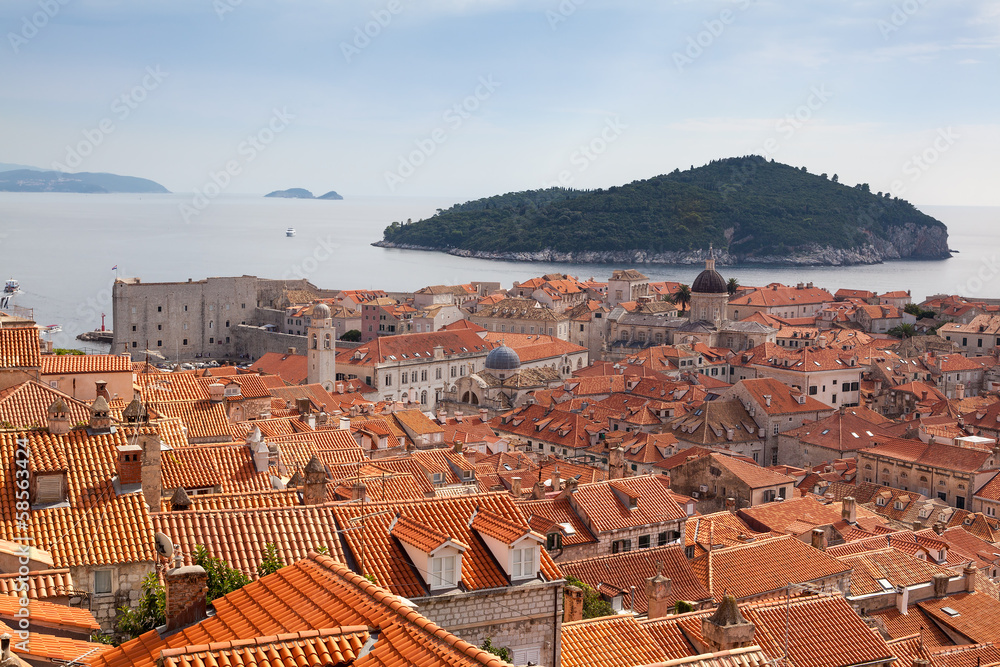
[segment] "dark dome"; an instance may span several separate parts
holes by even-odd
[[[713,269],[704,269],[696,278],[692,284],[691,289],[691,293],[702,293],[719,294],[728,292],[726,281],[719,272]]]
[[[520,367],[520,360],[516,352],[512,348],[502,345],[488,352],[485,362],[485,368],[488,370],[499,370],[504,371],[515,370]]]

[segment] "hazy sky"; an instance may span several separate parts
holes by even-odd
[[[51,168],[56,162],[74,171],[105,171],[152,178],[175,192],[191,192],[217,180],[228,193],[261,193],[289,186],[359,195],[442,195],[462,199],[553,184],[590,188],[618,184],[729,156],[758,153],[851,183],[868,182],[873,192],[889,190],[919,204],[998,205],[1000,3],[969,0],[804,1],[450,0],[121,0],[1,0],[0,5],[0,161]]]

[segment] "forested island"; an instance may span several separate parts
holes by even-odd
[[[343,200],[343,197],[335,191],[330,191],[320,196],[316,197],[308,190],[301,188],[291,188],[291,189],[275,191],[269,193],[264,197],[273,198],[315,199],[326,200]]]
[[[45,192],[102,194],[113,193],[168,193],[169,191],[160,184],[148,179],[105,173],[96,173],[84,172],[74,173],[38,170],[29,168],[0,171],[0,191],[11,192]]]
[[[816,174],[757,156],[716,160],[704,166],[599,190],[544,189],[505,194],[456,205],[415,223],[392,222],[376,246],[446,251],[457,255],[514,260],[539,261],[661,263],[698,263],[711,243],[721,263],[765,263],[807,265],[870,264],[892,259],[942,259],[950,256],[946,225],[890,193],[873,193],[867,184],[840,185],[838,175]]]

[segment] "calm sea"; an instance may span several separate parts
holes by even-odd
[[[103,311],[111,328],[110,288],[115,275],[140,277],[144,281],[180,281],[207,277],[248,274],[274,278],[306,278],[323,288],[377,288],[408,292],[430,284],[454,284],[478,280],[499,281],[505,286],[545,273],[560,272],[606,280],[614,266],[597,264],[575,265],[489,261],[456,257],[441,253],[373,248],[370,243],[380,239],[383,227],[395,220],[427,218],[438,208],[451,206],[455,200],[427,198],[354,198],[342,201],[283,200],[249,196],[221,196],[186,223],[180,212],[180,204],[190,202],[191,195],[103,195],[0,193],[0,278],[14,277],[22,283],[17,305],[32,308],[39,324],[61,324],[64,333],[52,335],[57,346],[81,346],[74,335],[98,326]],[[747,285],[810,282],[833,291],[841,287],[884,291],[909,288],[916,299],[942,292],[1000,298],[997,258],[1000,248],[1000,208],[921,206],[922,210],[948,224],[951,247],[960,252],[948,260],[895,262],[872,266],[799,268],[749,266],[721,267],[722,274]],[[699,270],[694,266],[637,266],[652,279],[691,282]],[[298,234],[287,239],[284,230],[291,225]]]

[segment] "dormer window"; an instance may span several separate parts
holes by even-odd
[[[457,557],[453,555],[436,557],[431,559],[431,575],[429,586],[432,590],[443,588],[453,588],[457,586],[456,571],[456,561]]]
[[[522,548],[516,548],[512,550],[511,579],[521,579],[534,578],[537,573],[537,565],[538,561],[537,554],[538,549],[537,544],[531,544]]]
[[[435,472],[432,476],[432,483],[439,484],[444,482],[444,474],[440,472]]]
[[[55,473],[53,474],[37,474],[36,477],[35,497],[34,504],[41,505],[45,505],[63,502],[66,500],[66,475],[62,473]]]

